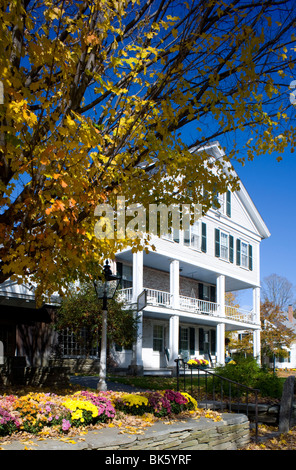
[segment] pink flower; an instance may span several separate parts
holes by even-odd
[[[62,429],[63,431],[67,431],[71,426],[71,424],[68,420],[64,419],[62,421]]]

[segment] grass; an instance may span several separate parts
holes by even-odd
[[[120,383],[147,390],[164,390],[168,389],[177,390],[177,378],[172,377],[142,376],[126,376],[122,377],[114,376],[109,376],[108,380],[115,382]]]
[[[147,390],[164,390],[168,389],[177,390],[177,378],[175,377],[140,376],[112,376],[112,375],[108,377],[108,380],[115,382],[129,385],[133,387],[142,389]],[[279,396],[267,397],[266,394],[261,397],[259,391],[259,401],[265,402],[269,400],[273,402],[281,399],[281,393]],[[186,377],[185,382],[185,388],[188,393],[191,393],[191,377]],[[197,388],[197,377],[193,377],[193,396],[195,396],[198,391]],[[179,381],[179,390],[184,392],[184,378],[180,376]],[[201,375],[199,379],[199,383],[202,391],[205,380],[205,378]],[[208,391],[210,394],[212,380],[211,378],[207,378],[207,385]],[[287,377],[280,374],[278,374],[281,382],[284,383]]]

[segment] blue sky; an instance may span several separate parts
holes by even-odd
[[[285,277],[296,286],[296,252],[295,248],[296,212],[296,155],[286,150],[282,161],[278,162],[275,154],[256,157],[252,162],[247,162],[245,166],[236,165],[236,169],[240,177],[267,226],[271,234],[270,238],[262,241],[261,248],[261,279],[270,274],[275,273]]]
[[[237,172],[271,233],[270,238],[262,241],[261,246],[261,280],[273,273],[286,277],[296,287],[296,251],[295,247],[296,223],[296,154],[291,153],[288,147],[284,154],[280,155],[284,158],[279,162],[276,160],[277,154],[274,154],[255,157],[253,161],[246,163],[244,167],[238,163],[234,165]]]

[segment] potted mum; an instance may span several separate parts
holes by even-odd
[[[190,367],[197,368],[206,369],[208,367],[209,363],[207,360],[203,359],[190,359],[187,363]]]

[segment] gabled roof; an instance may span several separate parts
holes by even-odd
[[[225,172],[231,174],[239,179],[240,189],[241,190],[235,191],[235,193],[247,212],[262,239],[266,239],[271,235],[264,221],[255,205],[240,178],[230,163],[223,159],[226,155],[224,151],[217,140],[207,145],[200,147],[195,147],[190,150],[193,153],[199,151],[205,151],[215,159],[224,161]]]

